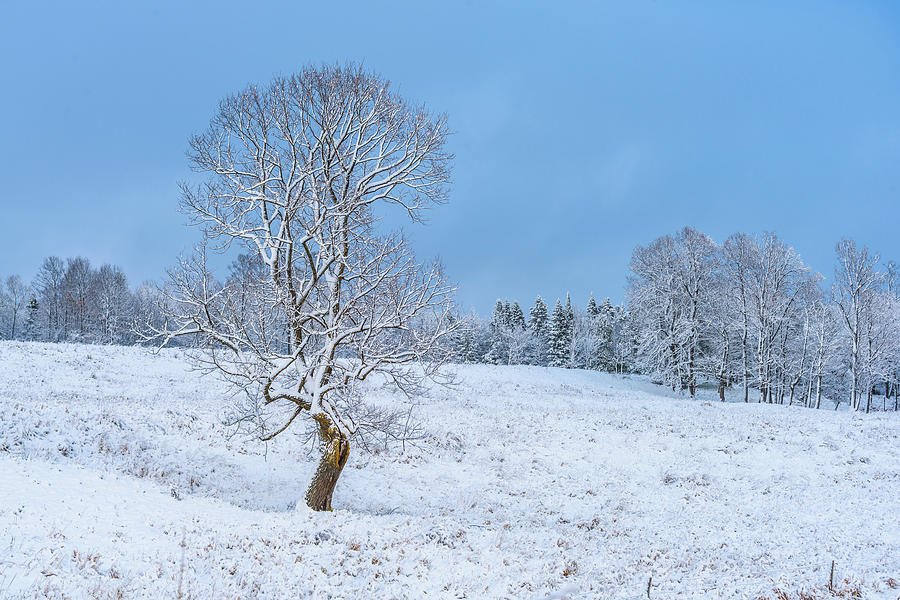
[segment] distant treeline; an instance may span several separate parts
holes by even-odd
[[[6,277],[0,292],[0,337],[7,339],[60,342],[67,341],[113,344],[129,344],[136,343],[135,324],[156,321],[158,313],[157,287],[148,282],[132,289],[122,269],[118,266],[107,264],[95,269],[85,257],[63,259],[52,256],[45,259],[33,281],[27,285],[18,274]]]
[[[758,236],[736,233],[720,244],[691,227],[636,248],[632,254],[625,305],[616,307],[607,300],[597,305],[592,296],[584,309],[557,300],[552,312],[539,296],[526,317],[517,301],[499,300],[489,322],[473,314],[455,341],[459,361],[504,364],[527,364],[641,373],[662,384],[692,395],[703,385],[712,385],[724,401],[726,390],[735,387],[744,401],[802,405],[814,408],[845,402],[854,410],[897,409],[900,386],[900,267],[894,262],[883,263],[877,254],[847,238],[837,244],[833,283],[826,289],[823,277],[806,266],[797,252],[773,233]]]
[[[598,303],[592,295],[583,308],[572,303],[568,294],[549,307],[540,296],[526,312],[516,300],[498,300],[489,321],[474,313],[465,317],[451,340],[459,362],[535,365],[645,374],[655,381],[693,396],[702,385],[713,385],[723,400],[727,389],[736,389],[744,401],[802,405],[815,408],[846,401],[853,410],[898,409],[900,386],[900,268],[893,262],[882,263],[878,255],[846,238],[837,244],[833,283],[826,290],[823,277],[806,266],[797,252],[774,234],[752,236],[738,232],[719,244],[696,229],[686,228],[633,250],[625,304],[615,306],[608,298]],[[124,344],[141,342],[139,331],[161,330],[171,297],[151,282],[131,289],[121,268],[107,264],[95,269],[86,258],[47,257],[30,285],[14,274],[5,279],[0,294],[0,337],[8,339]],[[231,265],[226,283],[241,288],[262,265],[242,254]],[[181,344],[197,341],[189,336],[175,340]],[[211,292],[221,284],[211,281]]]
[[[573,304],[567,293],[564,304],[559,298],[551,310],[540,295],[529,310],[527,319],[518,301],[498,300],[490,320],[486,321],[474,313],[468,316],[466,324],[456,336],[457,358],[462,362],[475,362],[497,364],[519,364],[592,369],[623,373],[634,369],[633,335],[628,330],[628,315],[625,307],[613,305],[608,298],[598,304],[592,295],[584,308]]]

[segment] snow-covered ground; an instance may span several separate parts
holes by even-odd
[[[460,366],[457,389],[436,388],[417,413],[429,434],[417,447],[374,455],[354,454],[338,486],[333,513],[311,513],[301,501],[316,461],[297,436],[286,436],[267,446],[229,436],[222,420],[229,399],[219,383],[189,370],[182,351],[0,342],[0,598],[645,598],[676,598],[827,598],[831,561],[835,561],[834,592],[843,597],[900,598],[900,418],[895,414],[856,415],[848,412],[677,399],[656,394],[652,385],[599,373],[527,367]]]

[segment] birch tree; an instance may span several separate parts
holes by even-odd
[[[837,305],[848,336],[849,372],[850,378],[848,394],[848,400],[852,409],[860,410],[860,387],[863,382],[863,354],[865,337],[873,314],[873,306],[884,276],[876,268],[879,259],[877,254],[871,254],[865,246],[859,249],[853,240],[844,238],[836,246],[837,261],[833,291],[834,300]]]
[[[887,382],[892,379],[897,357],[900,353],[900,307],[895,296],[885,290],[878,290],[867,309],[867,313],[864,317],[864,324],[862,356],[862,381],[866,396],[865,412],[871,411],[873,390],[878,383],[885,383],[885,397],[888,392]]]
[[[793,249],[772,233],[765,233],[757,240],[758,250],[752,253],[756,258],[749,268],[751,319],[751,327],[755,330],[756,344],[756,381],[759,391],[759,402],[776,402],[775,394],[778,383],[777,377],[779,369],[783,369],[783,352],[779,354],[779,343],[787,333],[791,318],[798,310],[803,299],[813,293],[810,289],[816,285],[816,279]]]
[[[841,339],[839,326],[833,306],[823,300],[819,300],[810,308],[812,332],[812,340],[810,369],[808,377],[806,399],[805,403],[807,407],[820,409],[825,383],[825,378],[830,371],[836,370],[835,363],[839,354]]]
[[[742,370],[741,375],[744,402],[749,402],[749,392],[751,380],[751,367],[752,357],[750,345],[750,323],[751,315],[750,292],[750,271],[754,264],[758,264],[758,247],[750,235],[737,233],[728,237],[723,245],[723,258],[726,296],[724,300],[730,304],[730,314],[736,317],[738,328]]]

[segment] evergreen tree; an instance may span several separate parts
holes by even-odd
[[[40,318],[38,301],[34,295],[32,295],[26,307],[27,312],[24,327],[24,339],[30,341],[37,340],[39,333],[39,318]]]
[[[518,302],[514,301],[511,306],[508,314],[509,326],[514,329],[526,329],[526,323],[523,312]]]
[[[475,339],[474,324],[468,323],[460,330],[460,334],[458,338],[457,351],[457,359],[463,363],[467,363],[475,362]]]
[[[492,316],[491,326],[498,326],[502,324],[505,320],[505,310],[503,302],[500,298],[496,302]]]
[[[537,296],[534,306],[530,309],[528,325],[532,335],[534,343],[530,358],[532,363],[543,366],[547,364],[547,347],[549,328],[549,316],[547,306],[541,296]]]
[[[568,309],[564,307],[558,299],[551,316],[548,337],[548,356],[550,366],[563,367],[568,366],[571,341],[571,324],[574,320],[574,313],[570,313],[571,308],[570,303]]]
[[[593,293],[591,293],[585,312],[586,324],[585,322],[586,334],[584,344],[582,360],[583,365],[587,368],[598,370],[602,369],[601,362],[599,358],[600,350],[600,309],[597,304]]]
[[[596,317],[599,313],[599,308],[596,303],[593,293],[591,293],[586,309],[587,314],[591,317]]]
[[[606,298],[598,308],[597,325],[597,351],[596,356],[597,364],[596,368],[610,372],[616,371],[615,345],[614,334],[617,324],[617,314],[609,298]]]
[[[544,339],[546,338],[549,320],[547,305],[543,300],[541,296],[537,296],[534,306],[530,309],[529,316],[529,325],[533,334],[537,337]]]
[[[575,346],[576,315],[570,298],[570,294],[567,291],[565,311],[566,321],[566,333],[567,353],[568,357],[565,366],[568,368],[580,367],[584,365],[577,364],[577,350]]]
[[[485,358],[487,362],[495,364],[506,364],[509,360],[509,351],[506,336],[509,320],[509,302],[504,303],[502,300],[498,299],[496,303],[490,324],[490,349]]]

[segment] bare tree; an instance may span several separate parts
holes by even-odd
[[[704,343],[710,336],[710,302],[715,279],[720,266],[718,247],[707,235],[687,226],[674,236],[666,236],[659,238],[646,247],[637,247],[632,255],[629,288],[629,309],[634,311],[640,327],[641,356],[644,366],[661,377],[675,389],[687,388],[691,396],[695,396],[703,354]]]
[[[838,263],[835,269],[835,282],[833,288],[834,299],[838,307],[849,338],[850,375],[849,400],[851,409],[860,410],[860,388],[864,367],[862,363],[864,358],[863,352],[865,336],[872,314],[872,309],[884,277],[876,268],[879,258],[877,254],[871,255],[866,247],[858,248],[852,239],[843,239],[836,246]]]
[[[806,402],[807,407],[819,409],[821,405],[824,379],[832,362],[837,358],[840,344],[839,327],[833,306],[820,299],[810,309],[813,334],[812,339],[811,357]],[[813,401],[813,385],[815,389],[815,398]]]
[[[16,275],[12,275],[7,278],[6,283],[6,292],[7,302],[10,314],[10,339],[16,339],[16,329],[19,318],[19,314],[24,307],[27,300],[30,294],[30,290],[23,282],[20,276]]]
[[[711,300],[707,311],[710,330],[715,333],[708,342],[708,351],[709,356],[704,371],[713,377],[717,383],[717,391],[720,401],[725,402],[725,392],[733,377],[733,349],[736,344],[733,328],[736,314],[735,299],[727,270],[723,267],[712,280]]]
[[[121,268],[113,265],[105,264],[93,275],[92,292],[92,307],[96,317],[96,339],[102,343],[121,343],[125,341],[124,336],[130,329],[134,306],[132,294],[128,286],[126,277]]]
[[[655,376],[674,390],[683,388],[679,354],[681,333],[680,305],[676,302],[674,263],[674,241],[670,235],[656,239],[646,247],[636,247],[632,255],[628,288],[628,305],[637,325],[638,345],[638,363],[642,371]]]
[[[89,260],[83,257],[75,257],[67,260],[65,273],[61,283],[63,306],[63,337],[68,339],[71,333],[78,340],[84,341],[90,327],[92,291],[95,273],[90,264]]]
[[[351,437],[391,420],[367,410],[360,397],[360,383],[377,373],[410,394],[451,355],[444,341],[452,332],[452,292],[439,265],[420,266],[401,234],[381,235],[376,231],[377,205],[394,205],[419,222],[425,209],[446,199],[450,156],[444,149],[448,133],[444,118],[408,104],[383,79],[352,66],[309,68],[260,88],[252,86],[222,101],[207,131],[191,138],[189,154],[195,169],[208,177],[197,189],[183,185],[182,206],[217,249],[241,245],[265,266],[255,278],[251,269],[241,284],[217,283],[207,266],[205,249],[173,271],[168,291],[173,310],[162,339],[188,334],[200,336],[208,343],[204,360],[247,395],[251,403],[242,418],[255,424],[260,438],[267,441],[284,431],[302,414],[313,420],[322,444],[321,461],[305,497],[313,510],[330,510],[334,488],[349,456]]]
[[[823,293],[816,277],[816,285],[802,286],[802,294],[782,335],[782,347],[781,366],[783,386],[789,394],[788,404],[793,405],[798,390],[802,391],[802,384],[809,375],[810,366],[815,359],[816,339],[816,318],[823,303]]]
[[[740,331],[740,340],[743,392],[744,402],[749,402],[749,393],[751,378],[751,354],[749,343],[751,311],[750,296],[750,270],[758,261],[758,247],[753,238],[743,233],[736,233],[728,237],[723,245],[723,259],[727,294],[724,300],[731,304],[731,314],[737,314]]]
[[[900,406],[898,399],[898,382],[900,382],[900,347],[895,345],[893,351],[887,358],[888,363],[885,383],[885,410],[887,400],[893,393],[894,403],[894,410],[897,411]],[[892,301],[896,311],[900,311],[900,267],[895,261],[888,261],[885,267],[885,291]],[[900,312],[895,312],[893,316],[894,321],[900,321]],[[900,343],[899,338],[896,342]]]
[[[40,305],[46,309],[46,341],[57,341],[60,336],[60,327],[63,298],[63,280],[65,273],[65,263],[58,257],[52,256],[44,259],[35,279],[34,286],[40,297]]]
[[[776,393],[783,394],[784,386],[779,384],[778,375],[783,374],[785,350],[780,351],[780,342],[784,343],[793,317],[803,313],[800,309],[804,299],[813,296],[817,280],[793,249],[771,233],[766,233],[758,240],[754,240],[759,248],[751,254],[758,258],[749,268],[751,317],[751,324],[756,334],[756,368],[760,402],[777,402]]]
[[[877,383],[885,381],[885,397],[887,393],[887,384],[892,378],[896,358],[900,352],[900,305],[894,295],[884,290],[879,290],[868,307],[864,320],[865,326],[863,336],[862,363],[863,387],[866,393],[866,413],[872,409],[872,394]],[[887,408],[883,403],[882,409]]]

